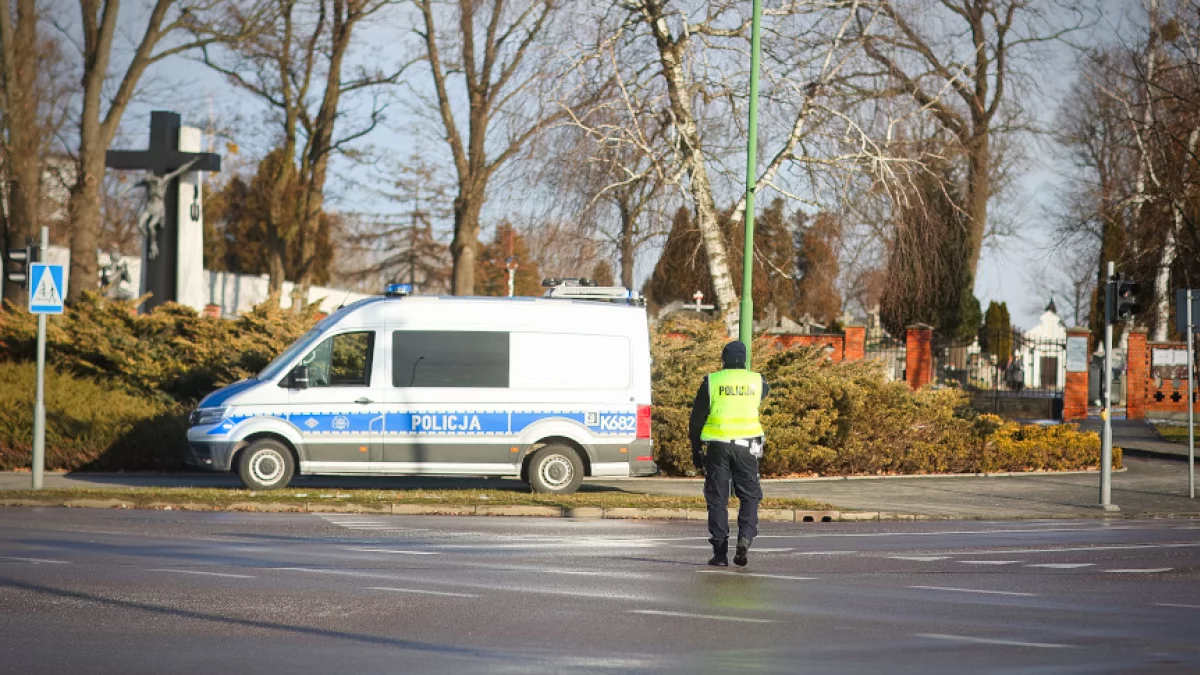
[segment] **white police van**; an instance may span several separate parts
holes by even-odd
[[[406,285],[389,286],[387,295],[357,301],[324,318],[252,379],[234,383],[207,396],[190,416],[189,463],[216,471],[236,471],[247,488],[264,490],[285,487],[295,474],[364,475],[464,475],[519,476],[536,492],[567,493],[577,490],[584,476],[643,476],[658,472],[652,457],[649,333],[646,311],[626,289],[603,288],[553,280],[545,298],[413,297]]]

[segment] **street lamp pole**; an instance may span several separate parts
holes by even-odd
[[[751,366],[751,357],[753,318],[752,280],[753,276],[754,251],[755,186],[757,181],[756,158],[757,132],[757,115],[760,61],[761,23],[762,8],[760,0],[753,0],[752,19],[750,84],[747,159],[743,277],[739,324],[739,338],[747,347],[747,367]]]

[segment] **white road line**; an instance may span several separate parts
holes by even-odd
[[[1029,564],[1025,567],[1056,569],[1074,569],[1093,566],[1095,565],[1091,563],[1046,563],[1042,564]]]
[[[1114,569],[1102,570],[1107,573],[1142,573],[1146,574],[1166,572],[1170,571],[1174,568],[1126,568],[1124,569]]]
[[[1027,597],[1037,597],[1038,594],[1032,593],[988,590],[947,587],[918,585],[908,586],[913,589],[931,590],[982,594]]]
[[[1026,549],[1008,549],[1001,551],[956,551],[946,552],[950,555],[987,555],[1010,554],[1046,553],[1069,552],[1124,550],[1168,548],[1179,548],[1200,547],[1200,543],[1170,543],[1164,544],[1115,545],[1099,546],[1089,546],[1054,548]]]
[[[148,569],[149,572],[160,572],[186,574],[231,578],[251,579],[255,578],[254,576],[237,574],[200,571],[196,570],[172,569]]]
[[[809,551],[807,552],[797,552],[796,555],[809,555],[813,556],[822,555],[849,555],[858,553],[858,551]]]
[[[891,559],[928,562],[948,559],[949,556],[886,556]]]
[[[1200,609],[1200,605],[1183,604],[1171,603],[1155,603],[1155,606],[1166,607],[1180,608],[1195,609]]]
[[[1018,560],[965,560],[961,561],[957,561],[963,564],[982,565],[1003,565],[1016,564],[1022,562]]]
[[[0,557],[0,561],[27,562],[37,564],[71,564],[69,561],[22,557],[8,556]]]
[[[403,550],[372,548],[350,548],[349,550],[360,552],[365,552],[386,553],[408,555],[436,555],[439,553],[435,551],[423,551]]]
[[[939,640],[962,642],[977,644],[998,645],[1020,647],[1045,648],[1071,648],[1072,645],[1049,643],[1028,642],[974,637],[944,634],[916,634],[915,637]]]
[[[698,570],[697,573],[743,576],[762,578],[790,580],[815,580],[816,577],[797,576],[772,574],[743,572],[719,570]]]
[[[808,533],[801,535],[758,535],[755,539],[780,538],[798,538],[839,537],[896,537],[919,536],[970,535],[1015,534],[1039,534],[1047,532],[1082,532],[1124,530],[1133,529],[1146,529],[1133,526],[1112,526],[1110,527],[1068,527],[1025,529],[1001,529],[966,531],[911,531],[877,532]]]
[[[368,587],[367,590],[372,590],[396,592],[422,594],[451,597],[472,598],[477,598],[481,596],[477,595],[461,593],[434,591],[420,589],[416,589],[389,587]]]
[[[727,616],[698,614],[679,612],[652,610],[630,610],[629,613],[645,615],[714,620],[735,622],[756,623],[774,623],[774,621],[763,619]]]

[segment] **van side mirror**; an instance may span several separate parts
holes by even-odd
[[[301,389],[307,389],[309,386],[309,365],[301,364],[295,367],[292,372],[290,378],[292,388]]]

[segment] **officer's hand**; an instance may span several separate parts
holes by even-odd
[[[705,458],[703,453],[694,453],[692,458],[693,464],[698,475],[703,476],[705,475]]]

